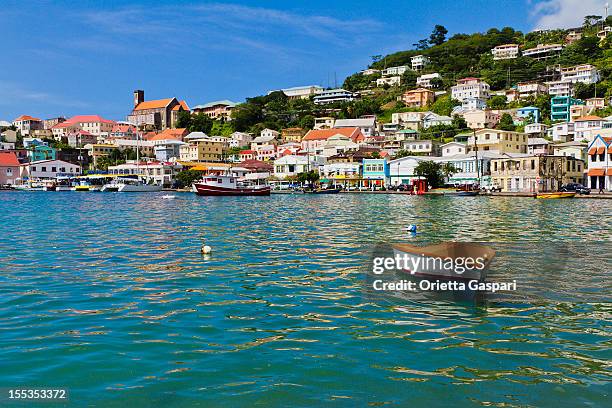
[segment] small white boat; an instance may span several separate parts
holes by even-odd
[[[139,179],[131,178],[117,178],[108,183],[104,185],[101,190],[103,192],[157,192],[162,190],[162,186],[154,184],[148,184]]]
[[[164,195],[160,198],[165,199],[173,199],[177,197],[174,195]]]

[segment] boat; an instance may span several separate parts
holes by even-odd
[[[55,182],[50,182],[46,184],[44,188],[45,191],[55,191],[57,190],[57,186]]]
[[[238,181],[236,176],[231,175],[206,175],[199,181],[194,183],[193,186],[197,195],[204,196],[266,196],[270,195],[271,189],[269,185],[264,185],[248,184]]]
[[[443,243],[420,247],[408,244],[391,244],[395,257],[399,256],[403,258],[406,256],[412,259],[411,264],[412,268],[407,268],[403,271],[420,278],[431,279],[484,280],[490,263],[495,255],[495,251],[491,248],[480,244],[456,242],[445,242]],[[461,273],[452,268],[446,267],[449,258],[453,260],[453,265],[460,265],[457,258],[463,258],[463,261],[468,258],[476,260],[480,258],[479,268],[474,268],[466,269]],[[426,260],[431,258],[431,262]],[[420,257],[421,261],[417,262]]]
[[[463,191],[458,191],[456,195],[459,196],[478,196],[480,192],[478,191],[465,191],[461,190]]]
[[[169,195],[165,194],[167,195],[162,195],[162,197],[160,198],[165,199],[174,199],[177,197],[174,195]]]
[[[539,199],[549,199],[568,198],[573,198],[576,194],[576,192],[552,192],[550,193],[537,193],[535,197]]]
[[[105,192],[155,192],[162,191],[162,186],[154,184],[147,184],[142,180],[137,178],[119,177],[112,180],[110,183],[104,184],[100,191]]]
[[[304,189],[303,191],[304,193],[313,194],[337,194],[342,190],[339,188],[329,188],[325,189]]]

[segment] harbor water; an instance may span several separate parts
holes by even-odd
[[[610,320],[610,275],[590,275],[598,266],[608,272],[612,243],[612,203],[608,200],[537,200],[530,198],[478,197],[424,197],[380,194],[274,195],[267,197],[202,197],[178,192],[174,200],[161,199],[162,193],[0,192],[0,388],[60,388],[68,390],[67,406],[167,407],[336,406],[507,406],[608,406],[611,386]],[[417,300],[374,297],[364,289],[364,273],[373,245],[380,242],[408,242],[414,244],[452,240],[513,243],[524,249],[516,274],[532,269],[550,281],[549,294],[536,300],[496,301],[479,304],[435,297]],[[569,277],[539,261],[538,250],[585,247]],[[419,226],[416,236],[404,230],[410,223]],[[199,251],[203,244],[213,248],[208,256]],[[19,406],[3,397],[0,406]]]

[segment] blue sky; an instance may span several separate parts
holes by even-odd
[[[186,100],[190,106],[220,99],[242,101],[245,97],[263,94],[272,89],[310,84],[333,85],[335,76],[340,85],[346,76],[363,68],[370,62],[370,56],[411,48],[416,40],[427,37],[435,24],[444,24],[451,33],[484,31],[492,27],[511,26],[524,31],[552,25],[568,26],[579,24],[585,14],[595,12],[602,14],[604,0],[503,0],[434,1],[392,0],[383,1],[339,0],[248,1],[222,2],[85,1],[79,2],[54,1],[38,2],[3,0],[0,15],[0,119],[11,120],[24,113],[44,118],[60,115],[99,114],[109,119],[124,120],[131,107],[133,89],[145,89],[145,99],[156,99],[174,96]]]

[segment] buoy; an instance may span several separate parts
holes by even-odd
[[[417,226],[414,224],[409,225],[406,229],[407,231],[412,232],[416,232],[417,230]]]
[[[206,254],[208,254],[212,252],[212,248],[211,247],[207,245],[203,245],[201,248],[201,253]]]

